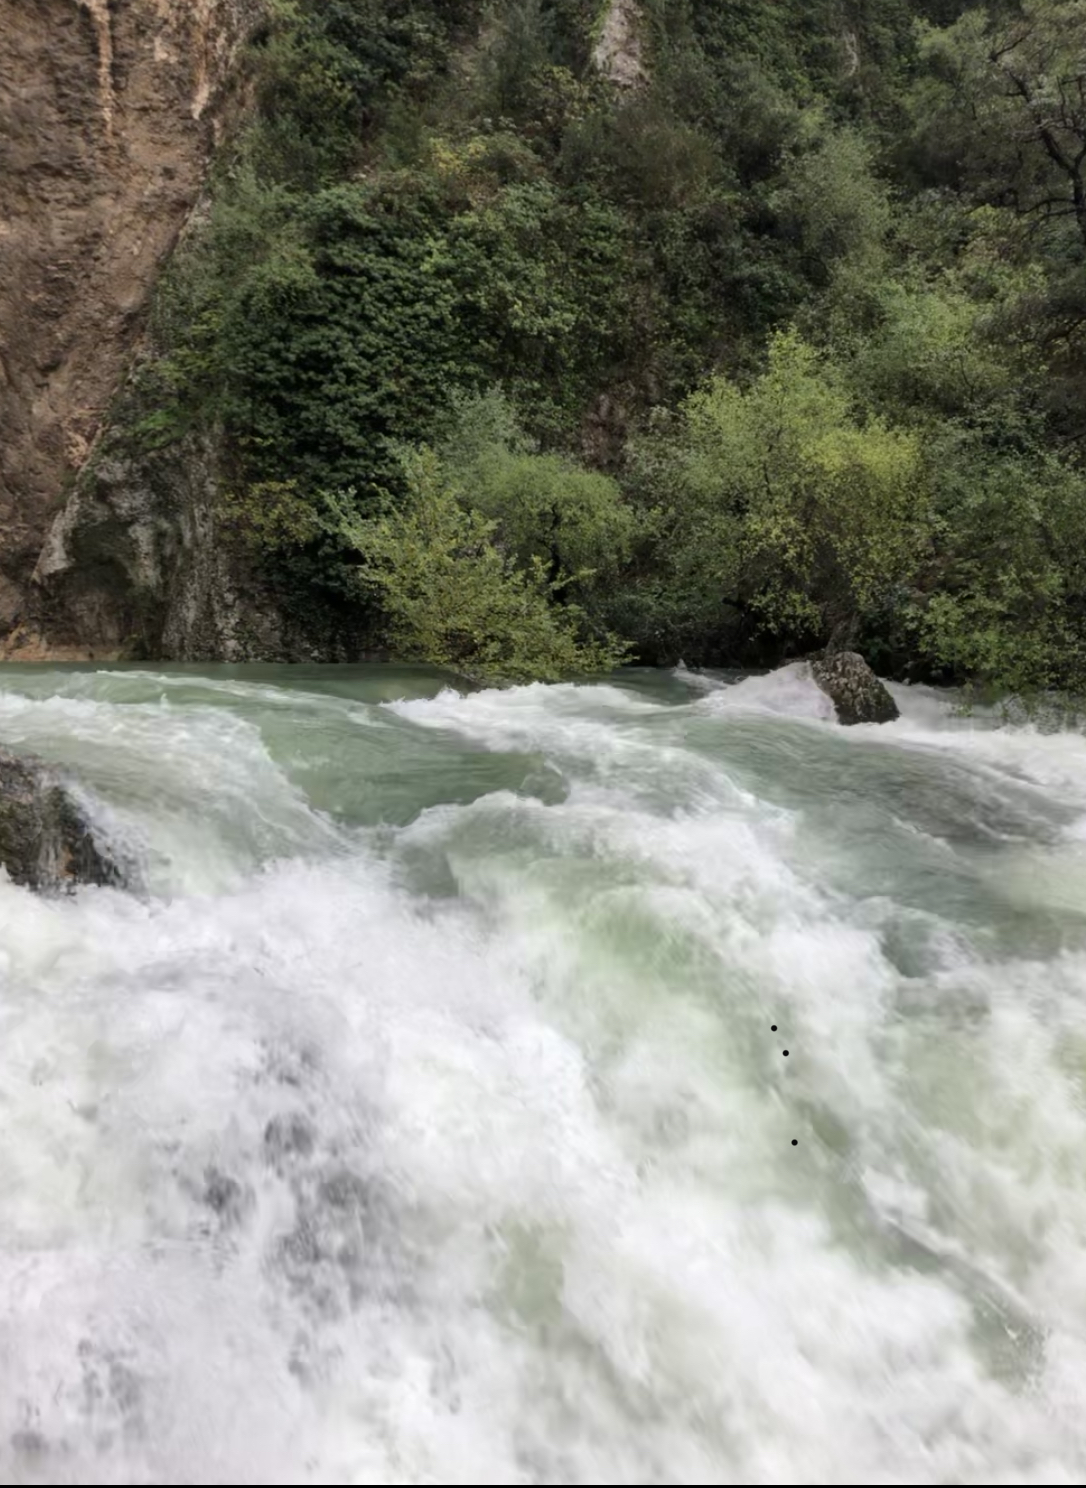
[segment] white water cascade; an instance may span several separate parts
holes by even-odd
[[[101,825],[140,865],[140,883],[49,900],[0,879],[0,1481],[7,1483],[1082,1483],[1086,1457],[1086,738],[958,716],[933,692],[898,688],[899,723],[842,730],[798,669],[741,681],[632,672],[606,684],[456,693],[427,673],[378,668],[113,669],[0,667],[0,740],[66,766]]]

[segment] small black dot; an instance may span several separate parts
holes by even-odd
[[[786,1048],[783,1052],[784,1057],[788,1057],[789,1053],[789,1052]]]
[[[771,1031],[777,1031],[777,1025],[771,1025]]]
[[[792,1139],[791,1145],[796,1146],[798,1145],[798,1140],[796,1139]]]

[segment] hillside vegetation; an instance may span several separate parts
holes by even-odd
[[[647,663],[771,663],[830,643],[856,646],[883,672],[1018,690],[1086,685],[1086,0],[1004,0],[967,8],[949,0],[644,0],[636,9],[643,81],[620,87],[591,58],[606,5],[582,0],[277,0],[249,59],[254,102],[248,126],[220,162],[207,210],[178,253],[157,300],[153,357],[142,368],[140,439],[161,446],[200,421],[221,428],[230,457],[229,518],[294,611],[360,614],[397,652],[492,677],[554,677],[597,669],[627,656]]]

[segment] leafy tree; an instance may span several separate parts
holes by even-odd
[[[851,350],[850,378],[857,395],[869,406],[908,424],[928,424],[941,419],[954,419],[985,430],[1002,446],[1011,446],[1029,429],[1031,439],[1036,432],[1039,396],[1045,368],[1035,343],[1015,323],[1043,282],[1034,271],[1020,271],[999,262],[984,266],[983,284],[962,255],[957,266],[936,276],[907,272],[872,287],[876,323],[852,336],[838,335],[838,351]]]
[[[285,605],[383,613],[398,649],[497,675],[560,675],[615,655],[612,632],[631,640],[642,660],[765,663],[830,640],[852,638],[889,670],[1015,687],[1086,685],[1082,656],[1086,579],[1086,122],[1083,107],[1085,0],[778,0],[641,0],[647,80],[631,93],[598,78],[591,63],[597,0],[276,0],[252,54],[254,113],[215,171],[209,207],[185,237],[157,300],[154,343],[123,413],[134,450],[158,452],[200,420],[222,430],[223,510]]]
[[[466,506],[459,491],[448,481],[432,451],[422,450],[406,457],[407,500],[400,506],[365,520],[344,514],[342,536],[359,552],[358,584],[375,592],[387,617],[389,640],[400,656],[432,662],[486,681],[552,680],[608,670],[622,658],[623,647],[610,638],[586,639],[582,613],[572,606],[555,607],[550,601],[561,581],[549,579],[544,561],[535,555],[522,567],[497,542],[497,522]]]
[[[477,511],[494,521],[497,540],[524,568],[541,561],[555,590],[567,597],[571,586],[583,596],[602,579],[613,580],[629,553],[633,538],[633,517],[612,477],[582,467],[565,456],[537,452],[522,432],[511,408],[498,390],[478,398],[460,397],[451,432],[439,449],[443,467]]]
[[[932,160],[943,160],[945,171],[989,203],[1048,224],[1068,222],[1086,247],[1086,0],[1025,0],[1008,8],[972,9],[948,28],[924,30],[921,54],[930,71],[918,91],[919,131]]]
[[[826,304],[810,303],[809,316],[857,325],[871,314],[871,299],[889,267],[888,238],[892,218],[889,192],[874,170],[872,149],[854,128],[828,128],[826,119],[810,115],[784,159],[780,184],[769,198],[783,229],[796,240],[800,266],[809,286],[824,293]]]
[[[771,342],[767,371],[748,389],[717,378],[685,404],[676,454],[680,493],[673,536],[679,569],[719,595],[719,602],[756,616],[760,625],[778,634],[816,642],[851,632],[895,603],[903,577],[909,575],[924,544],[929,500],[918,437],[872,416],[862,421],[835,371],[794,333],[780,333]]]
[[[986,450],[974,436],[948,429],[927,454],[934,489],[932,547],[918,574],[907,621],[913,645],[947,676],[978,679],[999,689],[1019,692],[1051,687],[1082,689],[1086,684],[1086,478],[1053,454],[1035,449],[1016,454]]]

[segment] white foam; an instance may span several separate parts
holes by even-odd
[[[1086,1362],[1086,949],[1065,940],[1021,954],[998,953],[947,903],[945,958],[908,977],[886,955],[886,926],[911,910],[908,860],[878,905],[822,882],[798,847],[803,818],[731,779],[724,759],[683,744],[691,719],[727,744],[739,716],[795,748],[870,748],[871,731],[823,730],[793,678],[672,709],[614,688],[520,689],[395,704],[393,716],[459,747],[540,753],[567,779],[567,796],[551,806],[501,788],[466,805],[441,804],[371,842],[316,816],[279,767],[254,721],[201,706],[0,700],[1,725],[77,768],[161,850],[161,882],[147,899],[100,889],[49,902],[0,881],[0,1477],[9,1482],[1079,1482],[1086,1472],[1080,1381]],[[1021,766],[1037,793],[1059,792],[1078,748],[1070,739],[926,735],[895,724],[881,748],[912,750],[935,791],[945,757],[982,772]],[[170,823],[184,801],[217,845],[212,853]],[[1009,880],[1007,913],[1046,914]],[[878,841],[858,833],[848,851],[878,854]],[[297,747],[322,749],[311,717]],[[966,861],[946,848],[946,882]],[[414,884],[421,863],[439,888]]]
[[[714,691],[704,705],[716,713],[755,711],[795,718],[831,722],[837,719],[833,703],[811,678],[806,664],[798,661],[766,674],[749,676],[734,684]]]

